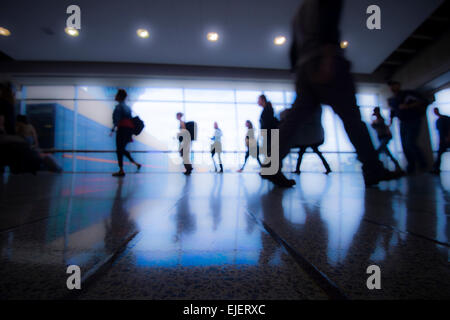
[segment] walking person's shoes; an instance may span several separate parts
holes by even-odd
[[[388,181],[398,179],[404,176],[406,174],[402,171],[390,171],[386,169],[382,169],[379,173],[375,174],[372,173],[368,174],[364,174],[365,187],[369,187],[374,186],[378,184],[379,182],[384,181]]]
[[[327,175],[333,171],[331,169],[327,169],[325,173]]]
[[[125,176],[125,172],[121,171],[119,171],[117,172],[112,174],[113,177],[123,177]]]
[[[268,180],[277,186],[283,188],[289,188],[293,187],[296,183],[295,180],[291,179],[287,179],[285,175],[283,173],[279,172],[274,175],[266,175],[260,174],[260,176],[264,179]]]

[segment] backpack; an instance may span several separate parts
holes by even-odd
[[[196,122],[192,121],[190,121],[185,123],[186,129],[190,134],[191,137],[191,141],[193,141],[197,139],[197,126]]]
[[[136,116],[131,119],[133,123],[134,127],[133,132],[133,134],[137,136],[138,135],[141,133],[145,126],[144,122],[137,116]]]

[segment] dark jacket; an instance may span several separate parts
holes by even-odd
[[[122,102],[117,105],[116,106],[113,113],[113,123],[114,127],[117,127],[121,121],[126,119],[131,120],[132,116],[131,110],[129,106]]]
[[[264,107],[260,117],[260,128],[263,129],[274,129],[278,127],[278,121],[274,116],[274,111],[271,103],[269,101],[266,106],[267,107]]]
[[[436,128],[438,131],[439,132],[440,144],[442,144],[446,142],[447,137],[449,137],[450,133],[450,117],[442,115],[442,116],[439,117],[436,122]]]
[[[385,123],[384,119],[382,118],[374,120],[371,125],[375,130],[377,132],[377,136],[379,140],[384,139],[392,139],[392,135],[390,130],[388,126]]]

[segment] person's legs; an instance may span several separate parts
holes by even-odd
[[[137,166],[138,170],[141,168],[141,164],[137,163],[131,155],[131,153],[130,152],[126,150],[126,146],[131,140],[132,142],[132,133],[131,129],[126,128],[125,135],[124,139],[123,153],[130,161],[132,163]]]
[[[179,143],[180,141],[179,148],[180,155],[182,158],[183,164],[185,168],[186,171],[183,173],[186,175],[190,175],[193,169],[191,162],[191,145],[190,134],[187,130],[183,129],[181,131],[179,135]]]
[[[297,96],[293,104],[288,117],[281,122],[279,129],[279,167],[277,173],[274,175],[260,175],[264,178],[269,180],[280,187],[291,187],[295,184],[295,180],[288,180],[282,172],[282,167],[283,159],[288,155],[293,144],[293,138],[298,126],[303,122],[308,121],[313,114],[315,109],[320,107],[320,102],[316,94],[310,84],[309,76],[305,70],[306,68],[302,67],[301,71],[297,74],[296,87]]]
[[[387,144],[389,141],[389,140],[382,138],[379,139],[380,144],[378,148],[376,150],[377,154],[385,153],[386,151]]]
[[[306,151],[306,147],[300,147],[298,154],[298,157],[296,165],[296,169],[293,173],[300,174],[300,168],[303,156]]]
[[[260,167],[261,165],[262,167],[262,164],[259,157],[260,152],[259,151],[259,144],[256,144],[256,150],[257,148],[256,153],[256,159]]]
[[[433,167],[433,172],[435,173],[439,173],[440,171],[441,162],[442,156],[446,151],[447,150],[447,146],[441,142],[440,142],[438,151],[436,160],[435,161]]]
[[[389,157],[394,164],[396,168],[397,171],[401,171],[402,170],[400,165],[396,158],[393,156],[389,149],[387,145],[388,145],[391,139],[392,138],[380,138],[380,145],[376,150],[378,154],[384,153],[385,154]]]
[[[242,172],[240,171],[243,171],[247,161],[249,157],[250,153],[249,147],[247,147],[247,150],[245,155],[244,162],[242,166],[238,171]]]
[[[211,152],[211,156],[213,163],[215,172],[217,172],[217,168],[214,158],[215,153],[215,149],[213,145]]]
[[[367,127],[361,118],[360,110],[356,103],[354,82],[350,70],[350,66],[349,62],[342,58],[337,58],[335,62],[335,77],[331,84],[325,85],[318,85],[316,87],[324,104],[329,104],[341,119],[344,125],[345,130],[358,155],[358,159],[362,164],[363,174],[367,185],[375,184],[383,178],[384,168],[378,157],[370,137]]]
[[[272,134],[271,129],[266,129],[266,135],[263,139],[263,150],[264,160],[263,164],[266,166],[270,166],[271,162],[269,159],[271,156],[271,149],[272,143],[271,145],[272,138]],[[264,151],[265,149],[265,153],[264,155]],[[259,156],[259,151],[258,154]]]
[[[427,166],[427,162],[424,154],[421,148],[418,143],[418,138],[419,138],[422,127],[422,123],[423,119],[419,118],[414,121],[414,131],[413,129],[414,135],[412,136],[411,145],[411,149],[417,162],[418,162],[421,169],[425,169]]]
[[[313,113],[314,109],[320,107],[320,103],[309,85],[306,73],[301,71],[297,76],[296,88],[297,94],[296,100],[293,104],[288,117],[281,123],[279,130],[279,167],[277,173],[274,175],[260,175],[264,178],[269,180],[280,187],[291,187],[295,184],[295,180],[288,180],[282,172],[282,163],[284,158],[288,155],[293,144],[292,139],[297,128],[301,123],[309,120]]]
[[[318,148],[318,146],[311,146],[312,150],[318,155],[322,162],[326,170],[326,174],[330,173],[332,171],[328,163],[323,155]]]
[[[124,137],[123,131],[119,128],[116,134],[116,151],[118,162],[119,167],[119,171],[113,174],[115,176],[122,176],[124,175],[123,166],[123,157],[125,150],[125,145],[126,145]]]
[[[411,174],[415,172],[416,168],[416,162],[418,162],[422,169],[426,167],[426,161],[424,156],[420,148],[417,144],[417,141],[420,133],[421,125],[421,119],[413,119],[411,120],[402,120],[400,126],[400,130],[403,150],[408,163],[407,168],[407,172]]]
[[[186,152],[188,161],[187,160],[184,164],[184,166],[186,170],[185,175],[190,175],[193,169],[191,162],[191,144],[189,143],[184,151]]]
[[[130,162],[134,163],[135,162],[130,153],[130,152],[125,149],[127,147],[125,146],[123,153],[123,155],[127,157],[130,161]]]
[[[218,172],[223,173],[223,166],[221,156],[221,152],[219,152],[217,153],[218,157],[218,158],[220,170],[220,171]]]
[[[415,170],[415,159],[411,152],[410,147],[409,141],[410,139],[409,135],[410,135],[409,123],[406,121],[400,121],[400,133],[401,141],[403,152],[407,162],[407,172],[410,174],[414,172]]]

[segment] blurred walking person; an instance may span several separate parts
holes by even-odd
[[[263,110],[260,116],[260,130],[266,130],[267,134],[264,138],[263,144],[266,148],[266,152],[264,161],[264,165],[269,165],[267,159],[271,157],[271,129],[278,129],[279,122],[277,118],[275,118],[272,103],[268,101],[265,95],[260,95],[258,99],[258,105],[263,108]]]
[[[394,117],[398,118],[400,122],[400,135],[403,149],[407,162],[407,174],[413,174],[416,170],[416,163],[419,164],[420,169],[425,170],[427,166],[427,162],[423,152],[418,144],[418,140],[421,130],[423,120],[429,102],[417,92],[412,90],[401,90],[401,84],[396,81],[389,81],[388,84],[394,96],[388,99],[388,103],[391,109],[390,124],[391,125]]]
[[[371,124],[372,128],[374,128],[377,134],[380,145],[377,150],[376,150],[378,154],[383,153],[387,155],[391,159],[394,164],[397,171],[402,171],[402,170],[397,159],[393,156],[388,147],[389,142],[391,141],[393,137],[391,131],[387,125],[386,126],[385,120],[382,115],[379,107],[375,107],[372,115],[374,119]]]
[[[439,134],[439,147],[437,157],[434,164],[432,173],[438,174],[442,171],[440,169],[442,156],[450,147],[450,117],[441,114],[438,108],[434,108],[434,113],[438,118],[436,121],[436,128]]]
[[[219,165],[220,168],[219,173],[223,173],[223,166],[221,157],[222,151],[222,141],[221,143],[222,132],[217,123],[218,122],[214,122],[214,135],[211,139],[213,143],[212,142],[211,149],[211,155],[215,170],[216,173],[218,171],[217,168],[214,158],[214,156],[217,154]]]
[[[192,173],[193,169],[191,162],[191,145],[194,135],[188,127],[186,122],[183,119],[183,113],[179,112],[176,115],[176,117],[179,122],[179,127],[180,131],[178,134],[178,138],[180,143],[179,148],[180,156],[182,157],[185,170],[184,174],[189,175]]]
[[[296,90],[297,96],[289,116],[280,126],[280,151],[279,171],[273,175],[261,175],[280,187],[290,187],[295,184],[295,180],[288,180],[281,171],[282,160],[289,152],[294,143],[293,138],[297,127],[314,115],[314,111],[323,104],[330,105],[343,122],[345,129],[362,165],[365,186],[377,185],[380,181],[393,179],[401,176],[385,169],[379,159],[371,140],[366,125],[362,122],[359,108],[356,104],[354,81],[350,72],[350,62],[345,59],[343,51],[340,47],[340,35],[339,26],[343,0],[304,0],[301,5],[294,19],[294,26],[293,41],[290,54],[292,68],[296,74]]]
[[[260,166],[261,166],[261,162],[259,158],[259,148],[257,140],[255,137],[254,128],[252,122],[248,119],[245,124],[247,128],[247,132],[245,138],[245,144],[247,149],[246,152],[243,165],[242,166],[238,171],[238,172],[242,172],[250,155],[256,159]]]
[[[141,168],[141,164],[137,163],[132,157],[130,153],[126,149],[126,145],[130,142],[132,142],[132,138],[134,127],[132,120],[132,115],[131,108],[125,104],[125,100],[127,96],[127,92],[123,89],[119,89],[114,100],[118,102],[113,112],[113,127],[111,131],[111,135],[116,129],[116,151],[118,160],[119,170],[118,172],[111,174],[116,177],[122,177],[126,175],[123,169],[123,157],[124,155],[136,166],[138,170]]]

